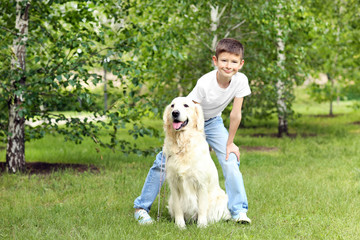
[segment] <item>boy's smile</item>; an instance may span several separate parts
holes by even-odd
[[[239,55],[231,53],[225,52],[221,52],[218,57],[214,56],[213,57],[213,61],[215,66],[217,66],[218,70],[217,76],[217,80],[220,86],[221,87],[225,88],[228,86],[232,76],[236,74],[242,67],[244,63],[244,61]]]

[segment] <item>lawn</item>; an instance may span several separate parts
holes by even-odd
[[[70,163],[93,164],[101,171],[80,173],[72,170],[66,170],[45,175],[0,174],[0,239],[360,239],[360,124],[352,124],[360,121],[360,113],[349,109],[350,102],[335,103],[334,108],[335,117],[323,117],[328,111],[328,104],[317,104],[300,99],[294,105],[296,111],[302,116],[290,121],[290,133],[297,133],[297,138],[254,137],[256,133],[276,133],[276,120],[251,121],[246,128],[239,129],[236,141],[241,150],[241,170],[243,174],[249,202],[248,216],[252,219],[252,225],[241,225],[231,222],[221,222],[211,225],[205,229],[199,229],[191,223],[186,230],[179,230],[170,219],[163,198],[161,198],[161,219],[151,226],[139,226],[133,218],[133,201],[140,193],[145,178],[154,158],[134,155],[125,156],[120,153],[107,150],[96,151],[96,146],[89,140],[78,146],[70,142],[64,142],[61,136],[50,136],[26,144],[26,161],[32,162]],[[139,145],[161,146],[161,141],[150,139],[141,139]],[[159,205],[156,199],[150,215],[156,219]],[[0,147],[0,161],[5,161],[4,143]],[[212,156],[220,172],[220,183],[224,188],[224,180],[214,155]],[[157,120],[155,125],[161,128],[161,121]]]

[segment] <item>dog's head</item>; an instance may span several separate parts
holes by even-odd
[[[195,129],[203,132],[204,126],[204,118],[202,110],[200,104],[195,104],[191,99],[184,97],[178,97],[173,100],[166,108],[163,116],[164,124],[164,128],[166,132],[175,131],[183,131],[189,129]]]

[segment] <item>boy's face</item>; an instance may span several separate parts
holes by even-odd
[[[221,52],[218,57],[214,56],[213,57],[213,61],[215,66],[217,66],[220,77],[226,78],[229,79],[234,75],[241,69],[244,64],[244,61],[245,60],[241,59],[240,55],[235,54],[226,52]]]

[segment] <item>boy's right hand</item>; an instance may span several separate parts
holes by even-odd
[[[230,153],[234,153],[236,156],[238,161],[240,161],[240,151],[238,147],[239,146],[237,146],[233,143],[229,144],[226,146],[226,159],[227,161]]]

